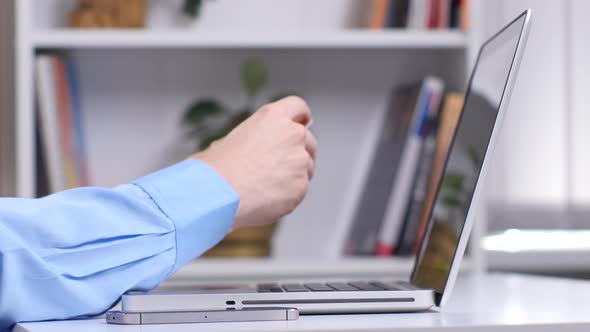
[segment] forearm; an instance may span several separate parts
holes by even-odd
[[[76,189],[56,194],[40,199],[0,199],[0,330],[18,321],[57,319],[99,314],[116,302],[122,293],[134,289],[152,289],[172,273],[222,239],[231,227],[238,203],[238,197],[222,178],[206,165],[192,159],[128,184],[111,189],[91,188]]]

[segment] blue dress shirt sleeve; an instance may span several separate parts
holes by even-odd
[[[196,160],[188,160],[123,185],[110,189],[90,187],[69,190],[38,199],[0,198],[0,332],[17,322],[62,319],[100,314],[116,303],[123,293],[130,290],[150,290],[183,266],[220,241],[230,231],[239,202],[238,196],[222,177],[206,164]]]

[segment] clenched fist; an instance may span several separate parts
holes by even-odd
[[[267,224],[272,222],[294,210],[303,199],[308,189],[309,182],[314,172],[317,141],[307,127],[311,120],[311,112],[304,100],[298,97],[288,97],[264,106],[222,139],[213,143],[209,148],[193,156],[215,169],[232,187],[240,195],[240,202],[235,221],[234,228]]]

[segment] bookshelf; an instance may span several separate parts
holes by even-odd
[[[372,31],[339,27],[327,29],[253,30],[217,30],[203,26],[196,28],[149,28],[133,31],[107,30],[69,30],[61,26],[65,5],[73,2],[18,0],[16,4],[17,31],[16,52],[17,115],[16,120],[17,148],[17,194],[22,197],[33,197],[35,193],[35,165],[33,63],[34,55],[41,50],[56,50],[67,53],[79,70],[92,183],[101,186],[114,186],[178,161],[193,152],[194,143],[187,140],[180,126],[180,117],[189,102],[200,96],[218,97],[235,107],[244,101],[237,76],[240,62],[250,57],[260,57],[268,67],[273,91],[296,91],[306,97],[314,112],[314,129],[321,145],[316,176],[305,201],[297,211],[283,219],[273,239],[273,258],[235,261],[203,259],[189,265],[174,277],[182,279],[211,277],[238,272],[243,275],[253,271],[272,276],[282,271],[305,271],[318,274],[343,274],[358,271],[409,274],[413,260],[405,258],[377,259],[355,259],[341,257],[342,247],[374,142],[376,128],[391,88],[399,84],[417,81],[430,74],[443,78],[450,90],[463,91],[480,39],[477,32],[400,30]],[[481,232],[475,227],[469,269],[483,270],[485,259],[478,245]],[[477,1],[472,1],[472,20],[477,23]],[[334,8],[323,4],[320,9],[329,12]]]
[[[204,32],[197,35],[193,32],[174,29],[160,29],[152,31],[130,31],[126,30],[104,31],[73,31],[65,29],[54,29],[56,30],[36,33],[32,40],[35,47],[44,48],[61,48],[65,49],[78,48],[210,48],[236,49],[247,48],[318,49],[346,48],[351,49],[365,48],[386,49],[463,49],[467,47],[467,39],[464,33],[456,31],[406,31],[402,30],[386,31],[367,31],[349,30],[326,32],[290,32],[286,33],[270,32],[252,34],[224,32]]]

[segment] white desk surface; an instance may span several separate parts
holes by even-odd
[[[302,316],[297,321],[276,322],[218,323],[130,326],[107,325],[104,319],[32,323],[18,324],[14,331],[21,332],[25,331],[36,332],[52,331],[77,332],[154,332],[158,331],[175,332],[200,331],[398,331],[402,330],[421,331],[443,330],[462,331],[555,331],[590,331],[590,282],[565,279],[505,274],[491,274],[483,276],[464,276],[459,279],[448,305],[439,311],[415,313],[344,315],[324,315]]]

